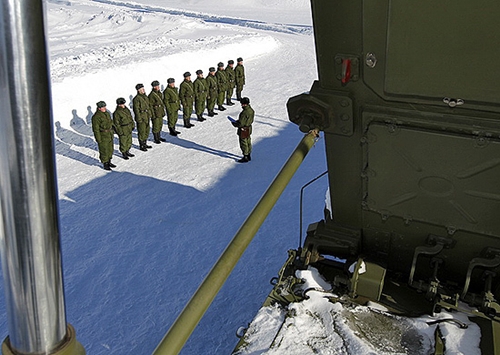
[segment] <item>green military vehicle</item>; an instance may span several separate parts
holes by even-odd
[[[320,271],[338,298],[330,297],[331,302],[367,304],[372,301],[382,305],[388,313],[407,316],[438,315],[442,311],[464,313],[482,329],[480,346],[482,354],[500,354],[499,327],[500,206],[500,110],[498,48],[495,41],[500,4],[493,2],[420,1],[416,2],[372,1],[328,1],[312,0],[312,6],[319,78],[308,93],[291,98],[287,103],[289,118],[305,132],[318,128],[324,135],[328,168],[329,200],[324,219],[309,226],[304,244],[297,250],[289,252],[290,257],[274,282],[275,286],[264,305],[278,304],[283,308],[307,298],[296,271],[311,266]],[[445,353],[446,341],[437,326],[432,354]],[[244,336],[234,353],[248,345],[249,338]],[[464,328],[462,321],[451,318]]]

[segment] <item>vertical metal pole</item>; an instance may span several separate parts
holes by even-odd
[[[300,191],[300,217],[299,236],[299,240],[298,249],[302,248],[303,244],[302,243],[303,221],[303,193],[305,188],[316,181],[320,178],[328,173],[328,170],[327,170],[312,180],[307,183],[303,186],[302,187]]]
[[[49,76],[45,37],[43,0],[3,0],[0,9],[1,24],[0,33],[0,192],[1,201],[0,245],[9,335],[2,346],[2,353],[43,354],[54,353],[66,347],[74,330],[66,325],[58,219],[58,201],[55,171],[52,114],[51,110]]]

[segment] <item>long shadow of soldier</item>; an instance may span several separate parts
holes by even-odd
[[[255,123],[259,123],[260,124],[269,126],[274,127],[279,127],[279,125],[276,125],[269,122],[262,121],[255,119]],[[256,114],[255,116],[256,118],[259,117],[264,118],[267,120],[274,120],[276,121],[283,122],[284,120],[271,117],[267,116],[259,115]]]
[[[57,154],[76,160],[81,162],[90,166],[95,166],[100,164],[100,161],[92,158],[84,154],[79,152],[72,149],[70,144],[65,143],[61,140],[55,139],[55,149]]]
[[[226,158],[233,160],[241,157],[234,154],[204,146],[194,142],[188,140],[182,139],[172,138],[174,139],[167,139],[167,142],[188,149],[192,149],[211,154]]]
[[[87,109],[87,114],[86,119],[87,125],[91,125],[92,121],[92,117],[94,113],[91,106],[88,106]]]
[[[71,130],[62,127],[59,121],[55,122],[56,130],[55,134],[61,141],[70,145],[75,145],[92,149],[96,150],[97,146],[96,142],[92,139],[90,137],[81,135]]]
[[[70,121],[70,126],[77,132],[83,135],[85,135],[91,137],[93,136],[93,132],[91,126],[85,122],[85,120],[77,115],[77,111],[78,110],[74,109],[72,111],[73,117]]]

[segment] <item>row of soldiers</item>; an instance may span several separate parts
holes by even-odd
[[[209,74],[205,80],[202,69],[196,71],[197,77],[193,84],[190,72],[184,73],[184,80],[177,89],[174,78],[167,79],[167,86],[162,94],[160,87],[160,83],[156,80],[151,83],[152,87],[151,93],[147,96],[143,84],[136,84],[137,95],[133,99],[133,109],[137,126],[140,150],[145,151],[153,146],[146,144],[151,130],[156,144],[166,141],[161,135],[163,124],[163,117],[167,114],[169,134],[176,137],[180,132],[174,129],[178,118],[178,113],[182,103],[184,127],[189,128],[194,126],[190,121],[193,110],[193,103],[198,121],[204,121],[203,113],[206,107],[210,117],[218,114],[213,111],[216,103],[221,111],[225,110],[224,99],[226,100],[226,105],[234,105],[231,100],[233,93],[236,88],[237,101],[242,101],[241,93],[245,84],[245,74],[242,57],[239,57],[235,69],[233,60],[229,60],[225,69],[222,62],[218,63],[217,71],[214,67],[209,68]],[[100,158],[105,170],[111,170],[115,165],[111,163],[113,151],[113,134],[115,130],[118,135],[123,159],[135,156],[129,152],[132,142],[132,132],[135,125],[130,111],[125,105],[125,98],[116,99],[117,107],[113,115],[113,121],[107,111],[105,102],[100,100],[97,104],[97,110],[92,119],[92,127],[99,148]],[[150,120],[152,124],[152,129],[150,127]]]

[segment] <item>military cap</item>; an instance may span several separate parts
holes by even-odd
[[[243,97],[242,99],[241,97],[240,103],[243,104],[247,104],[247,106],[250,102],[249,98],[247,97]]]
[[[151,83],[152,87],[159,86],[160,85],[159,81],[156,80]]]
[[[139,89],[144,87],[144,85],[142,84],[137,84],[135,87],[136,90],[140,90]]]
[[[234,64],[234,60],[228,60],[228,64]]]
[[[173,83],[175,83],[175,79],[173,78],[168,78],[167,81],[168,84]]]
[[[238,59],[237,57],[237,62],[242,62],[243,60],[243,58],[239,57]]]
[[[192,76],[191,75],[191,73],[190,72],[186,72],[183,74],[184,78]]]
[[[209,72],[215,72],[216,71],[214,67],[210,67],[209,70]]]
[[[100,101],[96,103],[97,107],[98,108],[102,108],[107,106],[105,102],[104,101]]]
[[[218,65],[218,67],[224,67],[224,64],[221,62],[219,62]]]
[[[200,69],[196,71],[197,76],[198,75],[203,74],[203,71]]]
[[[120,97],[121,98],[117,98],[116,102],[118,105],[123,104],[127,103],[126,102],[126,100],[124,98]]]

